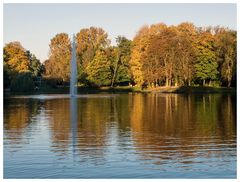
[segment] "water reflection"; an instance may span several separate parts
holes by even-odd
[[[36,116],[42,112],[43,110],[43,106],[41,101],[35,100],[33,103],[32,100],[24,100],[26,99],[16,101],[9,99],[11,100],[4,100],[4,134],[9,143],[13,146],[16,145],[20,148],[22,143],[28,143],[28,140],[26,140],[26,136],[30,138],[31,134],[30,130],[35,127],[36,127],[37,123],[36,122]]]
[[[124,94],[106,97],[60,98],[41,100],[28,98],[20,99],[16,99],[7,98],[4,102],[4,144],[5,156],[10,152],[20,152],[24,153],[26,145],[31,147],[35,142],[45,150],[49,151],[48,156],[55,156],[57,160],[73,163],[79,167],[79,165],[111,166],[117,168],[120,173],[127,172],[126,168],[134,164],[140,166],[142,170],[151,169],[158,169],[162,171],[166,171],[170,170],[175,171],[176,175],[178,170],[205,171],[226,171],[230,170],[232,176],[236,175],[236,136],[236,96],[215,94],[203,95],[153,94]],[[44,136],[49,143],[43,145],[40,141],[35,138],[37,131],[40,138]],[[5,160],[6,164],[9,162]]]
[[[153,159],[154,163],[159,164],[171,161],[176,161],[184,163],[207,162],[201,158],[208,159],[212,156],[220,158],[230,154],[222,151],[233,150],[230,155],[235,155],[235,151],[236,143],[234,143],[236,134],[236,119],[234,98],[230,96],[214,95],[161,95],[153,94],[148,96],[136,95],[133,99],[133,112],[131,112],[131,126],[136,147],[139,151],[140,149],[144,159]]]
[[[77,98],[75,97],[71,97],[70,100],[71,121],[71,126],[72,140],[71,138],[72,142],[72,150],[73,158],[76,158],[74,157],[76,152],[75,153],[76,147],[74,146],[76,146],[77,130],[77,116],[78,112],[76,111],[78,111]]]

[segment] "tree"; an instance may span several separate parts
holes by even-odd
[[[130,64],[130,69],[134,80],[137,86],[140,87],[143,85],[145,80],[144,81],[143,68],[143,62],[142,62],[146,49],[147,51],[148,39],[148,35],[149,27],[147,26],[143,26],[138,32],[136,36],[134,37],[133,41],[133,45],[131,53],[131,58],[129,62]]]
[[[6,44],[4,48],[4,61],[11,73],[18,73],[22,71],[26,71],[29,70],[30,64],[30,62],[26,54],[25,50],[22,46],[20,42],[11,42],[7,44]]]
[[[76,36],[77,46],[78,68],[78,76],[81,82],[86,83],[88,83],[86,72],[86,69],[91,62],[94,58],[96,54],[96,52],[100,49],[104,49],[108,47],[110,43],[110,41],[108,38],[108,34],[101,28],[94,27],[90,27],[90,28],[81,29],[79,33],[78,32]]]
[[[214,62],[214,59],[212,59],[206,56],[207,57],[203,57],[199,58],[198,62],[199,63],[195,64],[196,78],[198,78],[203,81],[203,85],[205,85],[205,81],[208,80],[211,82],[211,80],[215,80],[217,77],[218,72],[217,69],[218,66],[215,60]]]
[[[21,71],[11,82],[11,86],[10,84],[11,91],[20,92],[26,92],[33,91],[34,87],[34,83],[32,73],[29,71]]]
[[[116,38],[117,46],[114,51],[113,68],[113,73],[111,86],[113,86],[114,83],[130,82],[131,78],[130,71],[130,65],[129,65],[131,50],[131,41],[124,37],[119,36]]]
[[[178,36],[177,39],[177,43],[178,47],[177,54],[176,58],[178,59],[178,64],[176,64],[176,70],[177,74],[175,80],[175,85],[177,86],[179,81],[181,86],[182,85],[186,85],[190,86],[192,80],[194,75],[194,66],[196,58],[195,44],[197,36],[197,28],[191,23],[185,22],[180,24],[176,27]]]
[[[28,50],[27,49],[26,54],[27,56],[29,61],[30,61],[29,69],[35,77],[36,76],[41,76],[42,72],[43,74],[44,68],[39,59],[38,60],[34,54],[33,54]]]
[[[10,77],[11,79],[10,75],[10,71],[7,64],[4,62],[3,64],[4,68],[3,66],[4,75],[3,73],[4,81],[4,88],[8,88],[9,87],[11,82]]]
[[[166,50],[165,52],[167,42],[163,39],[161,35],[157,35],[155,36],[151,37],[149,46],[147,49],[145,59],[143,59],[143,74],[146,81],[150,86],[158,84],[163,80],[165,80],[165,68]]]
[[[209,83],[210,86],[212,80],[216,80],[217,79],[218,71],[217,69],[218,67],[216,56],[215,47],[216,45],[215,44],[216,40],[212,33],[207,29],[207,31],[200,32],[199,36],[198,37],[198,41],[196,44],[196,64],[194,65],[195,69],[195,77],[198,79],[202,80],[203,85],[205,85],[206,79]]]
[[[52,38],[49,46],[50,48],[49,58],[48,61],[45,61],[45,75],[59,80],[59,81],[68,82],[70,78],[70,67],[71,53],[71,49],[70,40],[67,34],[65,33],[59,33],[61,34],[57,34],[54,38]]]
[[[25,75],[25,77],[24,78],[29,76],[30,73],[32,77],[33,76],[40,76],[43,71],[43,66],[37,58],[29,51],[28,51],[24,48],[22,46],[20,42],[11,42],[7,44],[6,44],[3,50],[4,66],[4,86],[5,88],[11,86],[11,89],[19,89],[17,88],[13,88],[13,86],[18,86],[14,83],[12,87],[10,84],[13,80],[17,80],[24,77],[21,75]],[[24,74],[27,73],[27,76]]]
[[[98,50],[94,58],[87,67],[86,70],[88,80],[94,85],[101,86],[106,85],[110,85],[112,76],[110,68],[111,64],[110,61],[109,61],[105,50]]]
[[[217,35],[216,33],[217,45],[217,57],[219,65],[221,77],[224,82],[227,82],[227,86],[230,87],[233,78],[236,74],[236,61],[237,57],[236,44],[236,33],[235,31],[231,31],[222,28],[220,31],[219,29]]]

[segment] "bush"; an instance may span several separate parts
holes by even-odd
[[[222,85],[221,81],[217,80],[215,80],[211,82],[211,86],[214,87],[220,87]]]
[[[11,82],[11,83],[10,87],[11,91],[20,92],[26,92],[33,91],[34,89],[34,84],[33,77],[31,72],[20,72]]]
[[[47,77],[46,76],[43,78],[43,82],[45,86],[45,87],[50,86],[52,88],[56,88],[59,82],[59,79],[55,78]]]
[[[7,71],[4,70],[4,76],[3,74],[4,82],[4,88],[9,88],[10,84],[10,77]]]

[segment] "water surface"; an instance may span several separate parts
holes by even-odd
[[[236,178],[236,96],[232,95],[210,94],[183,95],[179,94],[98,94],[96,95],[80,95],[76,98],[70,98],[66,95],[44,95],[8,97],[4,99],[4,178]]]

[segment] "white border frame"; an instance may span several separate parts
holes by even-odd
[[[119,182],[123,180],[129,182],[143,182],[147,181],[156,182],[156,181],[161,182],[190,182],[194,181],[199,182],[235,182],[240,181],[240,177],[239,166],[240,166],[239,157],[240,152],[238,150],[240,146],[239,141],[240,133],[239,128],[237,123],[237,179],[3,179],[3,61],[1,61],[0,64],[1,68],[0,69],[1,73],[0,74],[1,83],[0,88],[2,94],[0,104],[1,109],[0,110],[1,123],[0,130],[1,136],[0,140],[1,144],[0,153],[1,156],[0,161],[1,165],[0,166],[0,180],[2,179],[3,181],[12,182],[16,181],[21,182],[41,182],[46,181],[57,182],[62,181],[73,182],[78,181],[87,182],[91,182],[96,181],[101,182],[112,181]],[[0,11],[1,15],[0,34],[1,46],[2,46],[0,51],[2,59],[3,59],[3,4],[8,3],[190,3],[195,4],[199,3],[203,4],[208,3],[232,3],[237,4],[237,31],[239,35],[239,29],[240,27],[238,22],[240,21],[239,16],[240,5],[240,1],[234,0],[176,0],[58,0],[60,1],[54,0],[13,0],[3,0],[3,3],[1,0]],[[237,59],[239,62],[239,54],[238,54],[240,50],[239,45],[240,38],[237,35]],[[239,90],[238,86],[240,85],[240,74],[237,74],[237,94]],[[237,113],[240,113],[240,110],[238,106],[240,99],[238,96],[237,99]],[[240,70],[239,65],[237,62],[237,70]],[[238,124],[238,117],[237,122]]]

